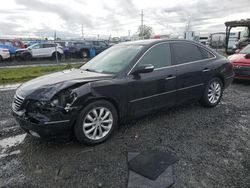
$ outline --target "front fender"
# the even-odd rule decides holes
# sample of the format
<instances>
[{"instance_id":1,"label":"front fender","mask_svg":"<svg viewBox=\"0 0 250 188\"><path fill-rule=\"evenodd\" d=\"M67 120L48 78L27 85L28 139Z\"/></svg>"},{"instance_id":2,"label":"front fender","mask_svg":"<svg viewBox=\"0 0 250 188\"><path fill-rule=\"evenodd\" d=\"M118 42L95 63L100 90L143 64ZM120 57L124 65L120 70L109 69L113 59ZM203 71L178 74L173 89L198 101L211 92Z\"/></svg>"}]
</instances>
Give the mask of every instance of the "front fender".
<instances>
[{"instance_id":1,"label":"front fender","mask_svg":"<svg viewBox=\"0 0 250 188\"><path fill-rule=\"evenodd\" d=\"M77 98L72 105L73 108L76 108L81 110L88 104L93 101L98 100L106 100L112 103L116 108L120 117L123 118L127 113L127 102L126 91L123 85L123 84L116 83L112 80L103 80L101 81L91 82L84 85L73 90L77 95Z\"/></svg>"}]
</instances>

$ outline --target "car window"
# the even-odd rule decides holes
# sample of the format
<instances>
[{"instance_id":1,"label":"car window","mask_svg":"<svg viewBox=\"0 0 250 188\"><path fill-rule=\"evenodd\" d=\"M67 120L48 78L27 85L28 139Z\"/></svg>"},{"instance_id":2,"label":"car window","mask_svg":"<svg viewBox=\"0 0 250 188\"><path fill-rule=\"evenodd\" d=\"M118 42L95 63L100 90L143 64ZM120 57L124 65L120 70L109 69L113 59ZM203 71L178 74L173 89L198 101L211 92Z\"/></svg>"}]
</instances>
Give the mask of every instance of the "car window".
<instances>
[{"instance_id":1,"label":"car window","mask_svg":"<svg viewBox=\"0 0 250 188\"><path fill-rule=\"evenodd\" d=\"M139 65L151 64L153 65L155 69L170 66L171 64L171 56L170 45L167 43L163 43L165 44L160 44L155 46L147 52L146 53L140 60L138 64Z\"/></svg>"},{"instance_id":2,"label":"car window","mask_svg":"<svg viewBox=\"0 0 250 188\"><path fill-rule=\"evenodd\" d=\"M43 44L43 48L48 48L55 47L54 44Z\"/></svg>"},{"instance_id":3,"label":"car window","mask_svg":"<svg viewBox=\"0 0 250 188\"><path fill-rule=\"evenodd\" d=\"M5 45L12 46L12 43L7 41L5 41Z\"/></svg>"},{"instance_id":4,"label":"car window","mask_svg":"<svg viewBox=\"0 0 250 188\"><path fill-rule=\"evenodd\" d=\"M201 47L198 47L201 52L202 56L203 59L207 59L215 57L212 53Z\"/></svg>"},{"instance_id":5,"label":"car window","mask_svg":"<svg viewBox=\"0 0 250 188\"><path fill-rule=\"evenodd\" d=\"M75 43L76 48L77 47L81 47L86 45L86 44L82 42L83 43Z\"/></svg>"},{"instance_id":6,"label":"car window","mask_svg":"<svg viewBox=\"0 0 250 188\"><path fill-rule=\"evenodd\" d=\"M108 45L104 42L99 42L99 45L103 47L107 46Z\"/></svg>"},{"instance_id":7,"label":"car window","mask_svg":"<svg viewBox=\"0 0 250 188\"><path fill-rule=\"evenodd\" d=\"M250 52L250 45L247 45L246 47L242 49L239 53L244 54L249 54Z\"/></svg>"},{"instance_id":8,"label":"car window","mask_svg":"<svg viewBox=\"0 0 250 188\"><path fill-rule=\"evenodd\" d=\"M38 49L42 47L41 44L38 44L30 46L32 49Z\"/></svg>"},{"instance_id":9,"label":"car window","mask_svg":"<svg viewBox=\"0 0 250 188\"><path fill-rule=\"evenodd\" d=\"M202 53L201 52L198 48L198 46L190 43L184 42L177 42L170 45L172 45L175 62L175 64L181 64L185 63L190 62L201 60L203 59Z\"/></svg>"}]
</instances>

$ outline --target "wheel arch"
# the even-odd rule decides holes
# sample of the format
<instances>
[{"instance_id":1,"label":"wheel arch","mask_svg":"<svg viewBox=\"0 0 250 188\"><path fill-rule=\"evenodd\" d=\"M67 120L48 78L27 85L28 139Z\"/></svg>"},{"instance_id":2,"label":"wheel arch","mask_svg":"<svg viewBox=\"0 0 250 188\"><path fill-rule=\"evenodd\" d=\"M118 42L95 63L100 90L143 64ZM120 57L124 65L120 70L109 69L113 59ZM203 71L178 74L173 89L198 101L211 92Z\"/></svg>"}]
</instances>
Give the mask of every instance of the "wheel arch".
<instances>
[{"instance_id":1,"label":"wheel arch","mask_svg":"<svg viewBox=\"0 0 250 188\"><path fill-rule=\"evenodd\" d=\"M118 118L119 121L120 117L120 112L118 104L114 99L106 97L102 96L104 97L98 97L89 99L85 101L83 107L82 106L81 110L86 106L91 103L95 102L96 101L104 100L112 104L115 108L117 112Z\"/></svg>"},{"instance_id":2,"label":"wheel arch","mask_svg":"<svg viewBox=\"0 0 250 188\"><path fill-rule=\"evenodd\" d=\"M223 76L224 75L218 74L216 74L215 77L220 79L223 85L223 90L225 86L225 80Z\"/></svg>"}]
</instances>

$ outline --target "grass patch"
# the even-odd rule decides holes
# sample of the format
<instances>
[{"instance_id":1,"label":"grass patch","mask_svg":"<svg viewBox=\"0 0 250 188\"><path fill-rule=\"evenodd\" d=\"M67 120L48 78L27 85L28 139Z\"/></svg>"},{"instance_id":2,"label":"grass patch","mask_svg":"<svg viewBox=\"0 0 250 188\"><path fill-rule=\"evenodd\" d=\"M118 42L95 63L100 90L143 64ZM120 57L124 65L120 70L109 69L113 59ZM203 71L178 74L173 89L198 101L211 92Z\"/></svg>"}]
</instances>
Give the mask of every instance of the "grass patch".
<instances>
[{"instance_id":1,"label":"grass patch","mask_svg":"<svg viewBox=\"0 0 250 188\"><path fill-rule=\"evenodd\" d=\"M0 71L0 84L4 84L21 83L40 76L55 72L67 69L74 68L78 68L81 66L78 64L73 64L75 65L66 64L68 65L49 66L43 66L31 67L11 68L1 68Z\"/></svg>"}]
</instances>

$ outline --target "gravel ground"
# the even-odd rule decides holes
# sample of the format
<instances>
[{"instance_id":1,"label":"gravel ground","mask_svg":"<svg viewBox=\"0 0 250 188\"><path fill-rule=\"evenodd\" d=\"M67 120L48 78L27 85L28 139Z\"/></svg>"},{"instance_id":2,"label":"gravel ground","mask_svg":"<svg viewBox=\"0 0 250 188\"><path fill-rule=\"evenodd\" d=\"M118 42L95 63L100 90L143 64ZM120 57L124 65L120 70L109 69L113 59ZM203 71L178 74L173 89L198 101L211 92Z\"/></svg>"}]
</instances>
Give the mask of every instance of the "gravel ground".
<instances>
[{"instance_id":1,"label":"gravel ground","mask_svg":"<svg viewBox=\"0 0 250 188\"><path fill-rule=\"evenodd\" d=\"M158 149L164 151L170 151L177 155L179 160L174 166L174 172L176 181L172 188L187 187L235 187L246 188L250 186L250 82L233 82L233 85L224 92L224 96L220 104L216 107L211 109L202 107L197 104L184 106L154 114L125 125L118 130L111 139L100 145L93 147L89 147L81 145L74 141L66 143L48 143L28 136L22 141L23 133L15 122L11 115L10 106L14 91L4 91L0 92L0 148L3 140L12 136L22 135L14 138L19 142L14 146L0 149L0 186L13 187L104 187L111 188L126 187L128 174L126 159L127 151L141 151L149 149Z\"/></svg>"}]
</instances>

